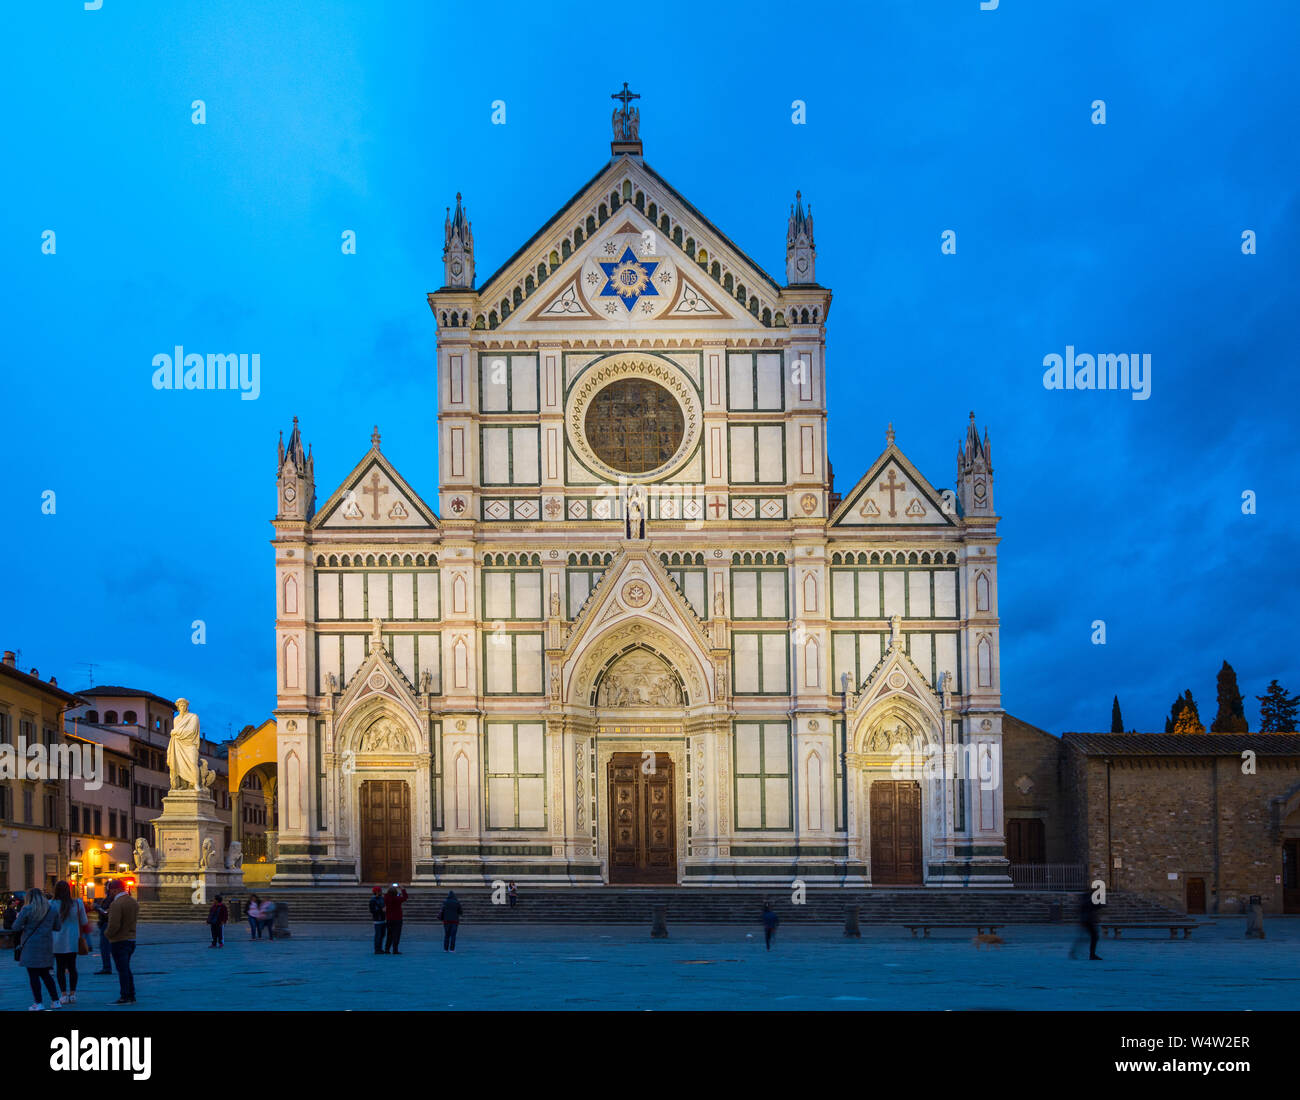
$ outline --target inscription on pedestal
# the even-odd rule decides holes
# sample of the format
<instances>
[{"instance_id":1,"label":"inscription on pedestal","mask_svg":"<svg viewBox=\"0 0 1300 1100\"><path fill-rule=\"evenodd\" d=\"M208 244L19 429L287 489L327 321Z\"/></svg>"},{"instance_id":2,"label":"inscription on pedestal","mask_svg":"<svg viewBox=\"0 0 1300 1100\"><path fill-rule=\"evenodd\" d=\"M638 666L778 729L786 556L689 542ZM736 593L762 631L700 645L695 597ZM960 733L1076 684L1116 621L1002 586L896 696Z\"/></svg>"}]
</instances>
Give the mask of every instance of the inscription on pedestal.
<instances>
[{"instance_id":1,"label":"inscription on pedestal","mask_svg":"<svg viewBox=\"0 0 1300 1100\"><path fill-rule=\"evenodd\" d=\"M164 837L163 846L164 863L173 861L198 860L198 844L197 837L191 836L177 836L173 835Z\"/></svg>"}]
</instances>

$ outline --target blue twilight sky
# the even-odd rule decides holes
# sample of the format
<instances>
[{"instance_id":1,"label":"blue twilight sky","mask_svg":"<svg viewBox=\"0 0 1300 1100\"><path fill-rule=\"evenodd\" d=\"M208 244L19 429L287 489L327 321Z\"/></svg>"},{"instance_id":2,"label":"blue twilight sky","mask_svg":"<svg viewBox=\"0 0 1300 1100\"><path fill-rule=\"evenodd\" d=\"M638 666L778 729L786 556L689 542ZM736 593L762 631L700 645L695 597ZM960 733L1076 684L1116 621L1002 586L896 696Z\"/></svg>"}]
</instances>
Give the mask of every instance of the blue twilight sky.
<instances>
[{"instance_id":1,"label":"blue twilight sky","mask_svg":"<svg viewBox=\"0 0 1300 1100\"><path fill-rule=\"evenodd\" d=\"M314 449L321 502L365 451L375 421L387 455L428 500L437 495L434 324L423 295L440 284L443 210L463 190L486 277L609 158L610 93L629 80L640 100L646 160L782 282L786 215L796 187L814 204L820 281L835 291L828 327L829 441L839 489L846 492L882 448L890 419L903 449L935 485L951 486L969 409L991 430L1001 528L1002 683L1007 710L1050 729L1108 729L1111 694L1119 693L1127 726L1160 729L1174 694L1190 686L1208 723L1219 662L1228 657L1251 696L1275 676L1300 690L1300 657L1284 641L1300 610L1294 578L1297 257L1300 172L1296 5L1213 0L1000 1L868 2L843 10L760 3L651 10L397 3L104 1L96 12L66 0L6 12L9 47L0 78L7 155L0 193L6 344L0 391L5 429L0 645L74 690L94 678L191 698L210 737L265 719L274 705L272 527L276 437L296 413ZM261 353L261 396L153 390L151 358L180 344L190 350ZM1044 390L1042 358L1066 349L1152 355L1152 395ZM190 644L192 620L207 622L207 645ZM957 255L941 255L940 234L956 231ZM357 232L358 254L341 254L343 230ZM807 102L806 126L791 124L793 100ZM1245 229L1258 233L1258 254L1241 254ZM1092 100L1106 101L1106 125L1091 124ZM1257 515L1242 515L1242 491L1257 493ZM206 125L191 124L192 100L206 102ZM492 101L506 101L506 125L491 124ZM56 254L41 254L43 231L56 231ZM1095 619L1106 621L1106 645L1091 644ZM42 515L42 492L53 489L58 510Z\"/></svg>"}]
</instances>

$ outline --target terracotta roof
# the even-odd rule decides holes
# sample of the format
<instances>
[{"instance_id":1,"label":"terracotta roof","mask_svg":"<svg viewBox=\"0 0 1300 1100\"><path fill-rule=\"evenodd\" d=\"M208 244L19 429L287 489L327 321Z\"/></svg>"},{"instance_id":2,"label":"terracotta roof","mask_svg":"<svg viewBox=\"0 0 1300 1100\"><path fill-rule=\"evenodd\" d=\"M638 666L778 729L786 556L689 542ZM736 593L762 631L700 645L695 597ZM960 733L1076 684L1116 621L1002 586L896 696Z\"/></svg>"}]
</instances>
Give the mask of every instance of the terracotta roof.
<instances>
[{"instance_id":1,"label":"terracotta roof","mask_svg":"<svg viewBox=\"0 0 1300 1100\"><path fill-rule=\"evenodd\" d=\"M166 705L174 711L175 707L174 701L145 690L121 686L103 685L90 687L80 690L76 694L87 699L95 697L126 697L147 698Z\"/></svg>"},{"instance_id":2,"label":"terracotta roof","mask_svg":"<svg viewBox=\"0 0 1300 1100\"><path fill-rule=\"evenodd\" d=\"M56 685L40 679L7 664L0 663L0 673L17 679L29 688L41 690L72 705L76 705L80 702L75 695L64 690Z\"/></svg>"},{"instance_id":3,"label":"terracotta roof","mask_svg":"<svg viewBox=\"0 0 1300 1100\"><path fill-rule=\"evenodd\" d=\"M1066 732L1061 741L1086 755L1160 756L1237 756L1247 750L1262 756L1300 756L1300 734L1289 733L1201 734L1173 734L1153 733L1123 734Z\"/></svg>"}]
</instances>

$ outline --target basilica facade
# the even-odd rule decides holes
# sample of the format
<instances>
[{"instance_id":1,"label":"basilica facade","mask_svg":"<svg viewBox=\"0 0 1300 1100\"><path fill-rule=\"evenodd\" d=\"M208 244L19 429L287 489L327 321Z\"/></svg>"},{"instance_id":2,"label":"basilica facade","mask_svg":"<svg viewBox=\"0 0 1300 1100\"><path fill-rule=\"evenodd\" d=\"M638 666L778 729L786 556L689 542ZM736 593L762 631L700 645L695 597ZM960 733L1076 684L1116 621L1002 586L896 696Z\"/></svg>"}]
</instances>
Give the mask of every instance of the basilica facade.
<instances>
[{"instance_id":1,"label":"basilica facade","mask_svg":"<svg viewBox=\"0 0 1300 1100\"><path fill-rule=\"evenodd\" d=\"M770 275L644 161L637 110L623 91L608 164L491 276L478 278L474 234L460 195L446 217L443 286L427 296L437 327L438 489L423 495L384 456L379 433L341 484L317 507L313 461L296 422L279 449L275 540L279 885L373 882L733 885L784 882L951 886L1008 884L1003 830L996 517L989 441L970 416L951 487L936 487L908 460L881 419L882 451L848 492L835 493L828 460L825 334L832 292L818 283L812 212L797 195L786 225L784 281Z\"/></svg>"}]
</instances>

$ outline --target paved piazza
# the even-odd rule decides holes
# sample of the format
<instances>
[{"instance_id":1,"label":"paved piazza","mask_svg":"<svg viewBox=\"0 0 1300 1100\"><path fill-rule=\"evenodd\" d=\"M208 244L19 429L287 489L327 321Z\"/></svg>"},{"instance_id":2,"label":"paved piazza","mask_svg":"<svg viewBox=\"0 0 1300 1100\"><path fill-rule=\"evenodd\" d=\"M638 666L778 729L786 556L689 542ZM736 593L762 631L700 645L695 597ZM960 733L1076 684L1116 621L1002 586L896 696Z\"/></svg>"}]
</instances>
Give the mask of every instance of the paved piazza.
<instances>
[{"instance_id":1,"label":"paved piazza","mask_svg":"<svg viewBox=\"0 0 1300 1100\"><path fill-rule=\"evenodd\" d=\"M1073 961L1066 957L1074 926L1011 926L1002 930L1005 947L976 949L967 935L944 929L927 941L913 940L903 928L864 927L862 940L845 940L838 928L783 925L769 954L758 927L676 925L667 940L651 940L648 926L463 926L455 955L441 951L441 925L411 924L404 931L401 957L373 955L369 925L295 923L291 940L250 942L244 925L231 925L225 949L210 950L202 923L144 925L135 957L139 1010L355 1009L362 1010L676 1010L1265 1009L1300 1009L1300 919L1270 918L1265 942L1244 939L1242 918L1225 917L1186 940L1170 941L1165 932L1144 932L1100 947L1104 962ZM134 1012L108 1004L117 997L117 979L93 975L98 956L83 959L79 1003L63 1012ZM4 1006L24 1010L30 1002L25 972L11 965Z\"/></svg>"}]
</instances>

